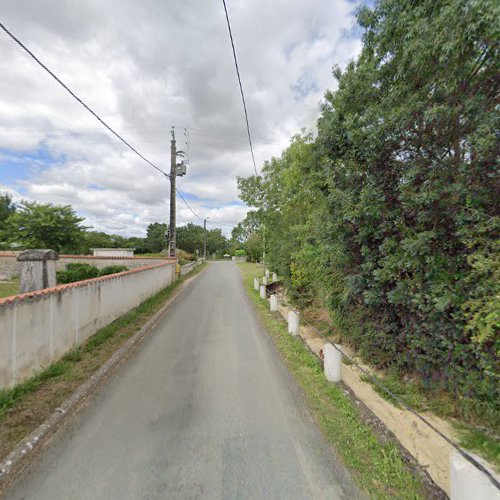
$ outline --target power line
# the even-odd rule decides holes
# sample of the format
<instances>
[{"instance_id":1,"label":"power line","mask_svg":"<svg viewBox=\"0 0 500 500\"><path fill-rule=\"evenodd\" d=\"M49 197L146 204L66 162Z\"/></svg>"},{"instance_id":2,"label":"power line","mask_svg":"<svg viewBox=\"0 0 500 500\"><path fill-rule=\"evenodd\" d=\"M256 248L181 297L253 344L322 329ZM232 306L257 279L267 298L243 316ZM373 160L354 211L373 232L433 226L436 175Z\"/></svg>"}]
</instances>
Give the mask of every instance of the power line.
<instances>
[{"instance_id":1,"label":"power line","mask_svg":"<svg viewBox=\"0 0 500 500\"><path fill-rule=\"evenodd\" d=\"M183 196L180 191L176 188L176 190L179 195L184 202L185 204L194 215L201 220L203 220L205 219L198 215L188 203Z\"/></svg>"},{"instance_id":2,"label":"power line","mask_svg":"<svg viewBox=\"0 0 500 500\"><path fill-rule=\"evenodd\" d=\"M225 0L222 0L226 17L229 35L231 43L237 76L242 99L245 117L248 137L251 154L255 173L256 177L258 175L255 160L252 143L246 105L244 94L242 86L236 54L235 47L230 24L228 13L226 5Z\"/></svg>"},{"instance_id":3,"label":"power line","mask_svg":"<svg viewBox=\"0 0 500 500\"><path fill-rule=\"evenodd\" d=\"M464 450L453 440L441 431L427 419L407 403L398 395L385 386L380 379L358 363L353 357L346 354L344 350L339 347L334 343L330 344L351 364L355 366L376 385L393 399L406 410L410 412L461 454L469 462L486 475L489 480L496 488L500 490L500 483L486 467ZM302 320L310 327L323 339L328 341L328 339L323 332L322 332L301 315ZM291 310L300 316L300 311L297 310L285 300L283 300L284 304ZM268 290L269 294L278 296L278 292L272 292Z\"/></svg>"},{"instance_id":4,"label":"power line","mask_svg":"<svg viewBox=\"0 0 500 500\"><path fill-rule=\"evenodd\" d=\"M145 157L127 141L111 127L79 97L59 78L27 47L12 33L0 21L0 28L16 43L40 66L54 79L75 99L102 124L107 129L116 137L138 156L152 167L167 177L170 177L164 171L155 165ZM205 220L197 214L188 203L183 196L180 191L176 188L178 194L189 209L195 216L201 220ZM189 137L186 128L185 130L188 146L189 149ZM250 134L247 121L247 128L250 140ZM246 113L246 106L245 108L245 115ZM254 162L254 169L255 167L255 160Z\"/></svg>"},{"instance_id":5,"label":"power line","mask_svg":"<svg viewBox=\"0 0 500 500\"><path fill-rule=\"evenodd\" d=\"M105 127L123 143L138 156L152 167L164 175L168 175L163 171L146 158L139 152L135 148L113 129L95 112L80 98L60 79L29 49L13 34L0 22L0 28L15 42L38 64L54 79L74 98L88 111Z\"/></svg>"}]
</instances>

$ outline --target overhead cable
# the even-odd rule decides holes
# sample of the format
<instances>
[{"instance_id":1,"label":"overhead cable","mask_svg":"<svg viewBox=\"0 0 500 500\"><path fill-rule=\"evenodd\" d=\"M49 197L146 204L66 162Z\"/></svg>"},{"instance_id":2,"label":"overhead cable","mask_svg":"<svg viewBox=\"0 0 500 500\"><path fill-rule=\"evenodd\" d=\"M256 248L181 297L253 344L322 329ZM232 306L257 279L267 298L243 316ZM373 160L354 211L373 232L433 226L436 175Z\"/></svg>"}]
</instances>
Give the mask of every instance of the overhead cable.
<instances>
[{"instance_id":1,"label":"overhead cable","mask_svg":"<svg viewBox=\"0 0 500 500\"><path fill-rule=\"evenodd\" d=\"M152 167L164 175L168 175L165 172L155 165L138 151L134 147L112 128L94 111L79 97L58 77L25 45L0 22L0 28L15 42L39 65L54 79L74 98L88 111L105 127L124 144L138 156Z\"/></svg>"},{"instance_id":2,"label":"overhead cable","mask_svg":"<svg viewBox=\"0 0 500 500\"><path fill-rule=\"evenodd\" d=\"M235 47L232 33L229 18L225 0L222 0L224 8L228 29L230 39L231 43L235 67L239 84L240 91L244 110L247 131L250 149L251 154L255 173L256 177L258 175L255 160L252 143L247 110L241 79L238 65Z\"/></svg>"},{"instance_id":3,"label":"overhead cable","mask_svg":"<svg viewBox=\"0 0 500 500\"><path fill-rule=\"evenodd\" d=\"M176 188L176 190L179 195L184 202L185 204L188 208L195 216L201 220L203 220L205 219L198 215L188 203L185 199L180 191Z\"/></svg>"},{"instance_id":4,"label":"overhead cable","mask_svg":"<svg viewBox=\"0 0 500 500\"><path fill-rule=\"evenodd\" d=\"M398 395L392 391L376 376L359 364L353 357L349 355L335 343L330 344L351 364L355 366L378 387L399 404L399 405L412 414L437 434L451 446L458 451L461 456L473 465L484 474L495 487L500 490L500 483L488 469L481 463L468 453L453 440L441 431L426 418L408 404ZM286 306L300 316L303 321L316 332L319 336L328 341L326 335L303 317L299 311L285 301L284 302ZM274 295L278 296L278 292L271 292L266 285L266 289L270 295Z\"/></svg>"}]
</instances>

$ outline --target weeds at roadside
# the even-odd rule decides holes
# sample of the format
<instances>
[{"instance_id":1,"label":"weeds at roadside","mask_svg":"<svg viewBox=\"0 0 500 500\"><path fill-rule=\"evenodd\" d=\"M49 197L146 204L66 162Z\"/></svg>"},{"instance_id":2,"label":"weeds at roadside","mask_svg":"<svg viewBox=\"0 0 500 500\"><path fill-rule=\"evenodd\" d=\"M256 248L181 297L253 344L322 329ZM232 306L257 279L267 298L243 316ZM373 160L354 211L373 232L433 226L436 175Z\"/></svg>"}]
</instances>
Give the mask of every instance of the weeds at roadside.
<instances>
[{"instance_id":1,"label":"weeds at roadside","mask_svg":"<svg viewBox=\"0 0 500 500\"><path fill-rule=\"evenodd\" d=\"M408 469L400 452L396 445L390 442L382 443L371 427L361 419L358 410L349 397L346 396L340 386L328 383L324 377L320 363L308 350L300 340L289 335L285 324L273 314L253 289L253 278L258 275L258 271L251 263L239 264L247 292L253 302L266 330L272 337L286 364L303 390L307 401L325 437L335 448L338 455L351 472L358 485L368 492L371 498L391 498L412 499L425 497L424 488L420 480Z\"/></svg>"},{"instance_id":2,"label":"weeds at roadside","mask_svg":"<svg viewBox=\"0 0 500 500\"><path fill-rule=\"evenodd\" d=\"M472 412L464 418L464 401L448 391L441 390L436 387L427 385L419 378L400 374L395 369L384 372L377 371L377 378L393 393L398 396L410 406L420 412L430 412L449 421L457 432L458 444L463 447L480 455L500 471L500 440L498 436L500 429L499 421L496 415L491 415L487 418L486 414L479 416ZM304 312L307 319L316 326L320 325L323 335L327 330L323 314L318 309L310 308ZM396 407L400 406L396 399L383 390L368 377L362 374L361 380L370 384L379 395ZM343 358L344 364L351 364L349 360Z\"/></svg>"},{"instance_id":3,"label":"weeds at roadside","mask_svg":"<svg viewBox=\"0 0 500 500\"><path fill-rule=\"evenodd\" d=\"M69 393L73 391L105 362L130 337L156 312L161 308L174 291L187 279L192 277L207 266L204 264L196 268L187 275L177 280L127 313L101 329L83 344L64 355L62 359L52 364L35 376L11 389L0 390L0 458L10 451L16 444L46 419Z\"/></svg>"}]
</instances>

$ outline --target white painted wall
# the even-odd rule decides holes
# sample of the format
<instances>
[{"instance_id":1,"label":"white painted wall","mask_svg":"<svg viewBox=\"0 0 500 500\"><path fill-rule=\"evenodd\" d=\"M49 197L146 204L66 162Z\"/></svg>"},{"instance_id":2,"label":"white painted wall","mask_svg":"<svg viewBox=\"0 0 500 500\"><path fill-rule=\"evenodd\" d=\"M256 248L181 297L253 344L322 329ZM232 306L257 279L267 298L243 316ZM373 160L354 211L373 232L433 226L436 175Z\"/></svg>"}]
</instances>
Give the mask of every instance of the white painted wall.
<instances>
[{"instance_id":1,"label":"white painted wall","mask_svg":"<svg viewBox=\"0 0 500 500\"><path fill-rule=\"evenodd\" d=\"M11 387L29 378L81 343L100 329L170 284L175 278L175 261L116 274L10 297L0 299L0 389Z\"/></svg>"},{"instance_id":2,"label":"white painted wall","mask_svg":"<svg viewBox=\"0 0 500 500\"><path fill-rule=\"evenodd\" d=\"M93 256L116 257L134 257L134 249L112 248L92 248Z\"/></svg>"}]
</instances>

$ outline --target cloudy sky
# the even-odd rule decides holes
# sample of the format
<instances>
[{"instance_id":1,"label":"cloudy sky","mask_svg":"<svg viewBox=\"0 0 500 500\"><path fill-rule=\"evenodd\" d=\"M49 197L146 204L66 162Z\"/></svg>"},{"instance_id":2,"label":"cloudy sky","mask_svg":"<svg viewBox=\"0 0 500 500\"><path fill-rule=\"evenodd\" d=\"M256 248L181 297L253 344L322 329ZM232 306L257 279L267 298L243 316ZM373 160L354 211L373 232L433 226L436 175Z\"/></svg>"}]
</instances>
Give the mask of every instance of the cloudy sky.
<instances>
[{"instance_id":1,"label":"cloudy sky","mask_svg":"<svg viewBox=\"0 0 500 500\"><path fill-rule=\"evenodd\" d=\"M239 201L235 177L253 174L240 95L221 0L36 0L1 0L0 21L22 41L105 120L145 156L162 169L169 170L171 126L175 126L178 149L186 150L188 136L190 163L187 176L178 179L178 187L195 211L226 232L246 215L246 207ZM168 219L169 181L121 144L19 48L4 32L0 33L0 191L9 191L17 202L22 199L71 205L95 229L130 236L143 236L149 223ZM336 64L343 66L360 52L360 34L355 22L355 10L363 0L228 0L228 6L248 110L258 169L272 155L279 155L291 136L304 128L313 129L318 115L318 104L327 88L335 88L330 68ZM201 223L178 198L178 224Z\"/></svg>"}]
</instances>

